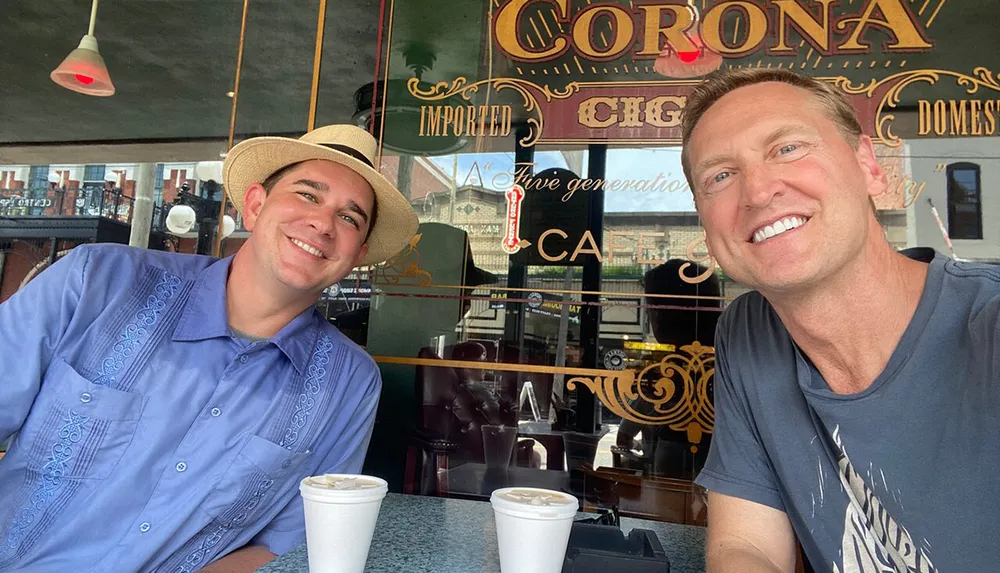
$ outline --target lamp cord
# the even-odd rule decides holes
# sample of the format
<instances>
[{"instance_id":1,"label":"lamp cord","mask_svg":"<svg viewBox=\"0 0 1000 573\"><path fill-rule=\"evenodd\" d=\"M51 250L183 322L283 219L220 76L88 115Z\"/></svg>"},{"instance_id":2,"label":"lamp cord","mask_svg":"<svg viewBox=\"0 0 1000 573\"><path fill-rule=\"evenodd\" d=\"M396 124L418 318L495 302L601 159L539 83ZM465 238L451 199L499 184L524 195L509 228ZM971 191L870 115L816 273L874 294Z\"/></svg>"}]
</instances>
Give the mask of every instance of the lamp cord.
<instances>
[{"instance_id":1,"label":"lamp cord","mask_svg":"<svg viewBox=\"0 0 1000 573\"><path fill-rule=\"evenodd\" d=\"M98 0L93 0L91 15L90 19L88 35L92 36L94 35L96 19Z\"/></svg>"}]
</instances>

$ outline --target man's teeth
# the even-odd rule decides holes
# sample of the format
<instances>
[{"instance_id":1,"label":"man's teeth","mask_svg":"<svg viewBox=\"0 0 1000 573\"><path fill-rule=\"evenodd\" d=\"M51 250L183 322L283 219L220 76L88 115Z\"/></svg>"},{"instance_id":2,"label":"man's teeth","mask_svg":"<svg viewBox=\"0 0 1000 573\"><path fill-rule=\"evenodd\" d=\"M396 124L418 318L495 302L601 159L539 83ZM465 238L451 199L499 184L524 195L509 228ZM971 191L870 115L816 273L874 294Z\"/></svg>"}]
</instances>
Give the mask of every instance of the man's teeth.
<instances>
[{"instance_id":1,"label":"man's teeth","mask_svg":"<svg viewBox=\"0 0 1000 573\"><path fill-rule=\"evenodd\" d=\"M753 242L758 243L790 230L801 226L806 222L805 218L793 216L779 220L756 231L753 235Z\"/></svg>"},{"instance_id":2,"label":"man's teeth","mask_svg":"<svg viewBox=\"0 0 1000 573\"><path fill-rule=\"evenodd\" d=\"M323 253L317 249L307 244L295 239L290 239L293 243L307 252L315 256L320 257L324 257Z\"/></svg>"}]
</instances>

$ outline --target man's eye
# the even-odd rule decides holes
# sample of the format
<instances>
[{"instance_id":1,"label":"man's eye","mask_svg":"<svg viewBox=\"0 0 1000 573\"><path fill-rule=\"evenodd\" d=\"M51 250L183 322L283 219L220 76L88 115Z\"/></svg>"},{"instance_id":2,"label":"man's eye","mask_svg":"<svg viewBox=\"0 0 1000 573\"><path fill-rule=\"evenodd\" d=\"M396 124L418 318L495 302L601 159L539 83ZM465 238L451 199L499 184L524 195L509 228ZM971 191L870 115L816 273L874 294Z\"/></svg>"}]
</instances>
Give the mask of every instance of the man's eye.
<instances>
[{"instance_id":1,"label":"man's eye","mask_svg":"<svg viewBox=\"0 0 1000 573\"><path fill-rule=\"evenodd\" d=\"M799 146L796 144L787 144L778 149L778 153L781 155L786 155L798 149Z\"/></svg>"},{"instance_id":2,"label":"man's eye","mask_svg":"<svg viewBox=\"0 0 1000 573\"><path fill-rule=\"evenodd\" d=\"M712 178L711 183L717 183L723 181L731 175L731 173L727 171L719 173Z\"/></svg>"},{"instance_id":3,"label":"man's eye","mask_svg":"<svg viewBox=\"0 0 1000 573\"><path fill-rule=\"evenodd\" d=\"M314 194L306 192L298 192L299 195L312 202L317 203L318 203L318 200Z\"/></svg>"},{"instance_id":4,"label":"man's eye","mask_svg":"<svg viewBox=\"0 0 1000 573\"><path fill-rule=\"evenodd\" d=\"M356 219L349 215L341 215L342 219L343 219L352 225L356 228L360 228L360 226Z\"/></svg>"}]
</instances>

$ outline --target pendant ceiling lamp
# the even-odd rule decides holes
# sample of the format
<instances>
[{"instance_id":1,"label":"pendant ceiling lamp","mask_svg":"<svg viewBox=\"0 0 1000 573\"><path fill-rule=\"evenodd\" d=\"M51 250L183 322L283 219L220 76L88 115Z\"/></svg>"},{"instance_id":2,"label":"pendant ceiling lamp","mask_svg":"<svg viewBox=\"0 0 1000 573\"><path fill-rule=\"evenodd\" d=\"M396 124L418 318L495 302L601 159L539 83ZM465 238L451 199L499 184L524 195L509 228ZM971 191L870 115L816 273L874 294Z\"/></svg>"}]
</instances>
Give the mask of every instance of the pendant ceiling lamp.
<instances>
[{"instance_id":1,"label":"pendant ceiling lamp","mask_svg":"<svg viewBox=\"0 0 1000 573\"><path fill-rule=\"evenodd\" d=\"M355 93L355 113L353 117L355 124L364 129L372 131L379 137L383 148L405 154L426 156L450 154L464 147L468 137L448 134L446 128L443 135L416 135L421 132L424 119L422 108L426 101L416 98L408 87L409 78L396 78L385 81L375 81L362 86ZM406 65L412 72L420 91L433 92L434 84L420 80L423 73L431 69L437 56L429 45L414 42L406 45L403 51ZM455 108L459 103L453 102L459 97L455 96L439 103L441 107Z\"/></svg>"},{"instance_id":2,"label":"pendant ceiling lamp","mask_svg":"<svg viewBox=\"0 0 1000 573\"><path fill-rule=\"evenodd\" d=\"M685 34L691 45L691 50L675 50L672 46L667 45L654 62L654 70L662 76L682 79L693 78L706 75L719 69L723 62L722 56L709 48L703 40L699 32L700 24L700 15L697 8L689 0L688 7L691 13L691 30Z\"/></svg>"},{"instance_id":3,"label":"pendant ceiling lamp","mask_svg":"<svg viewBox=\"0 0 1000 573\"><path fill-rule=\"evenodd\" d=\"M104 61L98 50L98 44L94 34L98 0L93 0L88 34L83 37L78 47L70 53L56 69L51 72L50 77L55 83L70 90L87 95L98 96L112 96L115 92L115 88L111 81Z\"/></svg>"}]
</instances>

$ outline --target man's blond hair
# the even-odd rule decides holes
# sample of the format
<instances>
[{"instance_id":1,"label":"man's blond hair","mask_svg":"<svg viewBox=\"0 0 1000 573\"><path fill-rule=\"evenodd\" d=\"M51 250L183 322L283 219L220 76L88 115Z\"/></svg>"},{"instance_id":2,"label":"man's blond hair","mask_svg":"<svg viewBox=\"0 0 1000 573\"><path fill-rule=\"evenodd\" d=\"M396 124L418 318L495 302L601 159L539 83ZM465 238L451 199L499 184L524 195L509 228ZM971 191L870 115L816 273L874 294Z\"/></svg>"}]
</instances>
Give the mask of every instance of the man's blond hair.
<instances>
[{"instance_id":1,"label":"man's blond hair","mask_svg":"<svg viewBox=\"0 0 1000 573\"><path fill-rule=\"evenodd\" d=\"M688 145L692 132L708 109L724 96L739 88L766 82L778 82L788 84L808 91L814 100L828 115L837 126L846 141L856 150L862 133L862 129L854 109L844 95L829 83L783 69L748 68L746 69L724 69L707 77L705 81L696 87L684 107L682 122L682 170L693 192L695 188L688 155ZM767 105L767 102L757 102L752 105Z\"/></svg>"}]
</instances>

